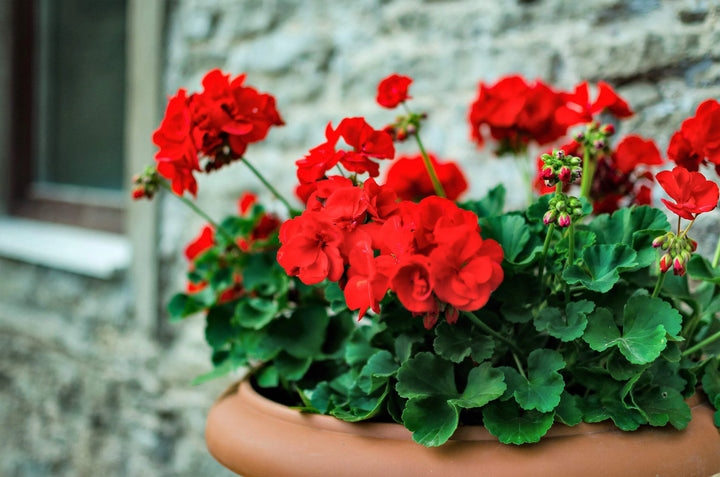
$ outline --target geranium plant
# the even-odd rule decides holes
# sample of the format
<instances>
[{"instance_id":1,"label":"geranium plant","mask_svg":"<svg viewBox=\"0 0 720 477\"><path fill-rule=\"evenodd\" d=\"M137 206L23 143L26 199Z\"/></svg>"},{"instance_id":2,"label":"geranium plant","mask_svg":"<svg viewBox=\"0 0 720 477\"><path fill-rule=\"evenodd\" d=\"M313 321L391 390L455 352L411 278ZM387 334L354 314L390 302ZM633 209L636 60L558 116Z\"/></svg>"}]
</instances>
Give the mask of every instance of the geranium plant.
<instances>
[{"instance_id":1,"label":"geranium plant","mask_svg":"<svg viewBox=\"0 0 720 477\"><path fill-rule=\"evenodd\" d=\"M685 427L692 417L685 401L700 385L716 408L720 407L720 273L717 252L712 262L697 254L691 225L718 204L718 187L698 170L708 165L720 166L720 104L709 99L671 139L668 155L678 166L652 175L663 160L655 142L633 134L614 142L614 122L634 113L608 84L600 82L593 102L586 82L567 93L513 75L491 86L481 83L469 115L472 137L481 148L488 140L497 141L497 151L524 156L530 143L554 147L537 159L536 197L525 210L504 211L505 188L497 186L480 199L459 201L468 184L459 166L426 152L420 136L426 115L410 110L410 78L394 74L378 84L377 101L381 107L400 110L392 123L377 130L361 117L348 117L326 127L325 140L297 161L297 195L304 207L294 207L246 158L250 144L265 139L271 127L283 125L273 97L244 84L244 76L233 78L215 69L206 75L201 92L188 95L183 89L172 98L154 140L159 148L155 165L135 179L134 197L152 197L161 187L170 190L209 222L188 248L188 288L170 301L169 311L173 321L203 311L214 370L196 381L200 382L244 367L260 392L304 412L328 414L347 421L373 420L403 423L421 445L438 446L447 441L460 424L482 424L503 443L536 443L552 425L610 420L627 432L643 425ZM185 195L198 192L194 175L225 167L242 161L287 209L283 219L271 214L249 194L239 199L238 214L215 223ZM666 193L665 210L650 207L655 179ZM396 143L414 139L419 154L396 158ZM381 163L389 163L389 170L381 175Z\"/></svg>"}]
</instances>

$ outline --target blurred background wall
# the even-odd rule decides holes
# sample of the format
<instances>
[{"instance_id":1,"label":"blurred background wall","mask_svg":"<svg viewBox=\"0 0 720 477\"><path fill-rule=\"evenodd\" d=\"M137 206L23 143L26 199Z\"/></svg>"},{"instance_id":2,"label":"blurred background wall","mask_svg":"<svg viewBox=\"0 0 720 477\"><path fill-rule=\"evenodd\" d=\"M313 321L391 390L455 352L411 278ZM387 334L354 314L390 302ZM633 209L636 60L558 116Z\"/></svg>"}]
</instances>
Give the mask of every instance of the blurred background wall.
<instances>
[{"instance_id":1,"label":"blurred background wall","mask_svg":"<svg viewBox=\"0 0 720 477\"><path fill-rule=\"evenodd\" d=\"M247 72L247 83L274 95L287 126L271 130L267 142L251 145L246 156L289 196L294 182L294 161L323 140L325 123L363 114L378 129L395 117L374 103L377 82L392 72L413 76L414 109L431 112L422 139L441 158L459 160L473 183L470 195L479 195L500 180L512 191L522 187L516 166L470 144L466 116L480 80L493 82L505 74L518 73L570 90L580 80L608 80L638 113L619 130L656 138L663 153L670 136L705 98L720 98L720 0L360 0L332 2L313 0L0 0L0 322L0 476L228 476L204 450L203 429L207 409L232 377L193 388L189 381L210 368L201 315L173 325L166 323L163 305L184 283L182 249L203 225L173 197L163 196L154 203L131 204L127 198L129 177L152 161L151 135L161 116L166 96L183 87L197 91L205 71L218 67L234 75ZM235 211L235 201L243 190L254 190L276 210L281 210L240 163L201 179L199 203L217 217ZM718 236L717 214L697 225L696 235ZM509 195L512 206L522 204L525 195ZM415 152L409 143L400 152Z\"/></svg>"}]
</instances>

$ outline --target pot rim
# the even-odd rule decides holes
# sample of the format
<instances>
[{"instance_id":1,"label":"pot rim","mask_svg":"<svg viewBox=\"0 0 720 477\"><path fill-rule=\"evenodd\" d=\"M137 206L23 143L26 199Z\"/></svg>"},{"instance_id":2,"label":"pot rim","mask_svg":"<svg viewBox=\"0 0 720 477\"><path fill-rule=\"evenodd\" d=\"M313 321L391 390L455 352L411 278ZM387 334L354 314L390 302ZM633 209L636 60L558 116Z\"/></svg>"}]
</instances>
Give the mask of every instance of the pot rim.
<instances>
[{"instance_id":1,"label":"pot rim","mask_svg":"<svg viewBox=\"0 0 720 477\"><path fill-rule=\"evenodd\" d=\"M327 431L360 436L404 440L412 440L412 433L401 424L393 423L363 422L347 422L329 415L306 413L286 406L271 400L263 396L256 391L249 379L244 379L229 388L218 400L236 394L243 399L246 405L270 418L305 427L310 427ZM569 426L559 423L554 423L542 440L578 435L584 435L616 432L621 433L626 432L619 429L610 420L597 423L583 423L573 426ZM484 426L474 425L459 426L450 439L452 441L497 441L497 437L491 434ZM704 400L699 389L695 394L686 400L691 409L704 405ZM672 432L677 430L669 426L651 428L660 431L667 430ZM641 430L652 426L641 426Z\"/></svg>"}]
</instances>

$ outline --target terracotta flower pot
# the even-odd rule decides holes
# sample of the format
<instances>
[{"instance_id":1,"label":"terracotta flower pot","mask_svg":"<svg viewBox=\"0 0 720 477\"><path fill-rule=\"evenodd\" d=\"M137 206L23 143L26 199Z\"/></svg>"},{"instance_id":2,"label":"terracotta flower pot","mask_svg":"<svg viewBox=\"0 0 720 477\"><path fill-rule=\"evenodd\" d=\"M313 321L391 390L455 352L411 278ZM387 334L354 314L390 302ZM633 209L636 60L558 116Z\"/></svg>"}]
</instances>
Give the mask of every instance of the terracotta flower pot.
<instances>
[{"instance_id":1,"label":"terracotta flower pot","mask_svg":"<svg viewBox=\"0 0 720 477\"><path fill-rule=\"evenodd\" d=\"M583 424L573 427L555 425L538 444L518 446L501 444L483 428L478 426L461 427L445 445L437 448L426 448L412 441L410 432L398 424L370 423L348 423L329 416L303 414L266 399L255 392L249 382L245 381L222 397L210 411L206 429L206 442L211 453L222 465L245 477L355 477L388 476L397 477L544 476L623 477L663 476L704 477L720 472L720 434L713 423L713 411L704 399L694 397L689 403L692 409L692 421L685 430L646 427L634 432L622 432L609 423Z\"/></svg>"}]
</instances>

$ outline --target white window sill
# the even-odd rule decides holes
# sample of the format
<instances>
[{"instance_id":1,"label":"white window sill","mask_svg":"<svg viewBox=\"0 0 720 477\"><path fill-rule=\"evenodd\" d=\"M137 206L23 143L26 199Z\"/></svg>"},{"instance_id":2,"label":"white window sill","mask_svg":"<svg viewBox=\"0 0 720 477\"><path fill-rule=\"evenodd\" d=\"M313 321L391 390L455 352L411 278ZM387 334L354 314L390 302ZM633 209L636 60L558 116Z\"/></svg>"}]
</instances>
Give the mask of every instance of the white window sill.
<instances>
[{"instance_id":1,"label":"white window sill","mask_svg":"<svg viewBox=\"0 0 720 477\"><path fill-rule=\"evenodd\" d=\"M0 256L16 260L102 279L110 279L128 268L131 260L131 248L129 240L121 235L51 223L8 217L0 217Z\"/></svg>"}]
</instances>

